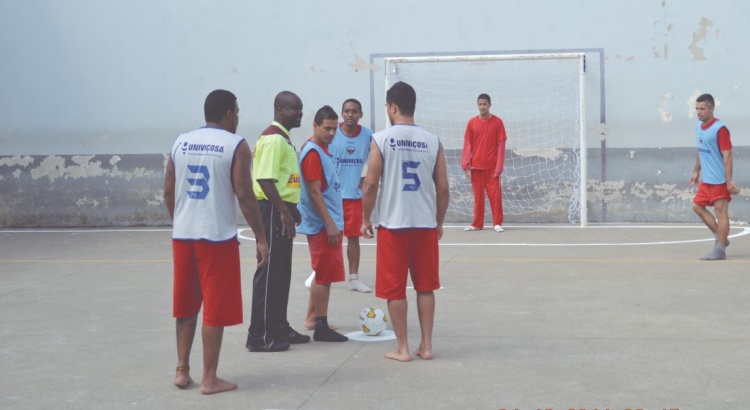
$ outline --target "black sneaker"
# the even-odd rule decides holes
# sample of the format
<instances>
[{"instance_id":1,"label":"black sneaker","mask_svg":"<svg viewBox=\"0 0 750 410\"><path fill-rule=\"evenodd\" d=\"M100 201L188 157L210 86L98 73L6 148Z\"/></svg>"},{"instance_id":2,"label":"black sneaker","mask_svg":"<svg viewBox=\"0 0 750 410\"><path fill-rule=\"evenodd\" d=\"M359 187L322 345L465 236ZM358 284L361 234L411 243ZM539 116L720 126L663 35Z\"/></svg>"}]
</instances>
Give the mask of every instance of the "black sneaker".
<instances>
[{"instance_id":1,"label":"black sneaker","mask_svg":"<svg viewBox=\"0 0 750 410\"><path fill-rule=\"evenodd\" d=\"M290 343L276 340L272 340L265 345L261 343L255 343L248 341L246 344L246 348L251 352L279 352L288 350L290 347Z\"/></svg>"},{"instance_id":2,"label":"black sneaker","mask_svg":"<svg viewBox=\"0 0 750 410\"><path fill-rule=\"evenodd\" d=\"M310 336L301 334L294 330L290 328L289 333L284 336L276 337L276 340L280 342L285 342L289 344L301 344L310 342L311 339Z\"/></svg>"}]
</instances>

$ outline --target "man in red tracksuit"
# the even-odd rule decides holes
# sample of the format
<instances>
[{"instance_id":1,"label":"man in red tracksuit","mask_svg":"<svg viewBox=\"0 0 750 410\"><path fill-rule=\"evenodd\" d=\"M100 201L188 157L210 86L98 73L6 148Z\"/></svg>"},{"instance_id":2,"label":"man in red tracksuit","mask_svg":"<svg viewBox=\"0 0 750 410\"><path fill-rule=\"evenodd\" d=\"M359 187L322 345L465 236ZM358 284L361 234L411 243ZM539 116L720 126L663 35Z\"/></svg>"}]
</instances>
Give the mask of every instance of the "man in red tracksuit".
<instances>
[{"instance_id":1,"label":"man in red tracksuit","mask_svg":"<svg viewBox=\"0 0 750 410\"><path fill-rule=\"evenodd\" d=\"M507 138L503 122L500 118L490 113L491 101L490 96L486 94L479 94L477 101L479 115L469 120L466 128L462 159L462 168L471 182L474 198L473 223L464 230L468 231L479 230L483 229L485 211L484 200L485 190L489 200L493 222L493 229L497 232L503 232L503 217L501 175L503 171L505 156L505 143Z\"/></svg>"}]
</instances>

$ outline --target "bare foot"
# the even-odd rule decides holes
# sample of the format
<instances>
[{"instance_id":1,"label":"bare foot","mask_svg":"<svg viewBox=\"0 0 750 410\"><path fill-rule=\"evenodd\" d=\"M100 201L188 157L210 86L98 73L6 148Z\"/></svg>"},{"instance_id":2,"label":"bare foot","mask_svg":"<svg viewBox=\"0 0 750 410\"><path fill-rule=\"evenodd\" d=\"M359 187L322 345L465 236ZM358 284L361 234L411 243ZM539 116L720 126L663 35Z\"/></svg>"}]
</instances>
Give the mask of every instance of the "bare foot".
<instances>
[{"instance_id":1,"label":"bare foot","mask_svg":"<svg viewBox=\"0 0 750 410\"><path fill-rule=\"evenodd\" d=\"M187 387L193 383L193 381L189 374L189 370L190 370L189 366L178 366L176 369L176 374L174 382L175 386L179 388L183 389Z\"/></svg>"},{"instance_id":2,"label":"bare foot","mask_svg":"<svg viewBox=\"0 0 750 410\"><path fill-rule=\"evenodd\" d=\"M308 330L314 330L315 328L315 323L314 321L312 322L305 321L304 324L304 328ZM329 324L329 328L332 330L336 330L337 329L336 326Z\"/></svg>"},{"instance_id":3,"label":"bare foot","mask_svg":"<svg viewBox=\"0 0 750 410\"><path fill-rule=\"evenodd\" d=\"M216 378L209 386L205 380L201 383L201 394L207 395L219 393L234 390L238 388L236 384L229 382L219 378Z\"/></svg>"},{"instance_id":4,"label":"bare foot","mask_svg":"<svg viewBox=\"0 0 750 410\"><path fill-rule=\"evenodd\" d=\"M403 362L408 362L412 360L411 356L409 355L408 351L405 353L403 353L397 350L397 351L386 353L385 356L386 358Z\"/></svg>"},{"instance_id":5,"label":"bare foot","mask_svg":"<svg viewBox=\"0 0 750 410\"><path fill-rule=\"evenodd\" d=\"M433 355L431 350L420 347L414 352L415 354L424 360L429 360L433 359Z\"/></svg>"}]
</instances>

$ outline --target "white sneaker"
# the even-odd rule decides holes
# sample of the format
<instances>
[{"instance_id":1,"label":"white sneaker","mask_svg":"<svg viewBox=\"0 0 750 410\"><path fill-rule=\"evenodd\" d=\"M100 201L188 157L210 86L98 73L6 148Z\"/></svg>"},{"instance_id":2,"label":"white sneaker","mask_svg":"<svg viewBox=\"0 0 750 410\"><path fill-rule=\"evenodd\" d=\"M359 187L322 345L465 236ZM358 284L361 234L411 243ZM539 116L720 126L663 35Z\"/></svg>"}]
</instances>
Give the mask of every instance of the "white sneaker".
<instances>
[{"instance_id":1,"label":"white sneaker","mask_svg":"<svg viewBox=\"0 0 750 410\"><path fill-rule=\"evenodd\" d=\"M475 231L480 230L480 228L476 228L472 226L471 226L464 228L464 231Z\"/></svg>"},{"instance_id":2,"label":"white sneaker","mask_svg":"<svg viewBox=\"0 0 750 410\"><path fill-rule=\"evenodd\" d=\"M306 289L310 289L313 281L315 277L315 271L312 271L312 272L308 278L306 279L305 284Z\"/></svg>"},{"instance_id":3,"label":"white sneaker","mask_svg":"<svg viewBox=\"0 0 750 410\"><path fill-rule=\"evenodd\" d=\"M494 229L495 232L504 232L504 229L499 225L495 225L493 229Z\"/></svg>"},{"instance_id":4,"label":"white sneaker","mask_svg":"<svg viewBox=\"0 0 750 410\"><path fill-rule=\"evenodd\" d=\"M354 280L349 280L349 289L353 291L356 291L364 293L371 293L372 289L357 279L352 279Z\"/></svg>"}]
</instances>

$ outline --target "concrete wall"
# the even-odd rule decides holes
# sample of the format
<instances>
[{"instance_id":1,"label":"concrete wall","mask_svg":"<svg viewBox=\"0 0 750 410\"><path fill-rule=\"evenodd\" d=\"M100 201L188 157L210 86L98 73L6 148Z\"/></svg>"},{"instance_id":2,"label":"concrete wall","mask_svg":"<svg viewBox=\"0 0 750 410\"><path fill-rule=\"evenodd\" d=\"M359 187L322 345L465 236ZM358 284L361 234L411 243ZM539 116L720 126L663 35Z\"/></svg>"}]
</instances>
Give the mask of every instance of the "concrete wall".
<instances>
[{"instance_id":1,"label":"concrete wall","mask_svg":"<svg viewBox=\"0 0 750 410\"><path fill-rule=\"evenodd\" d=\"M750 143L750 117L746 113L750 82L750 27L746 24L750 3L738 1L713 2L662 0L622 2L537 0L528 2L381 1L376 3L164 0L99 1L5 0L0 5L0 226L90 226L167 224L161 196L164 156L177 134L202 125L202 102L209 90L226 87L238 95L241 119L239 131L253 146L257 135L272 118L272 99L279 90L297 91L306 106L302 129L292 131L297 146L311 133L312 113L325 103L337 108L345 98L356 97L366 104L364 123L384 127L380 104L383 55L500 52L576 49L602 51L587 53L587 141L589 149L589 204L591 221L696 221L689 209L691 192L686 181L693 162L694 97L703 92L712 92L719 103L715 114L729 126L735 147L735 180L744 189L729 207L734 221L749 221L750 173L746 160Z\"/></svg>"}]
</instances>

